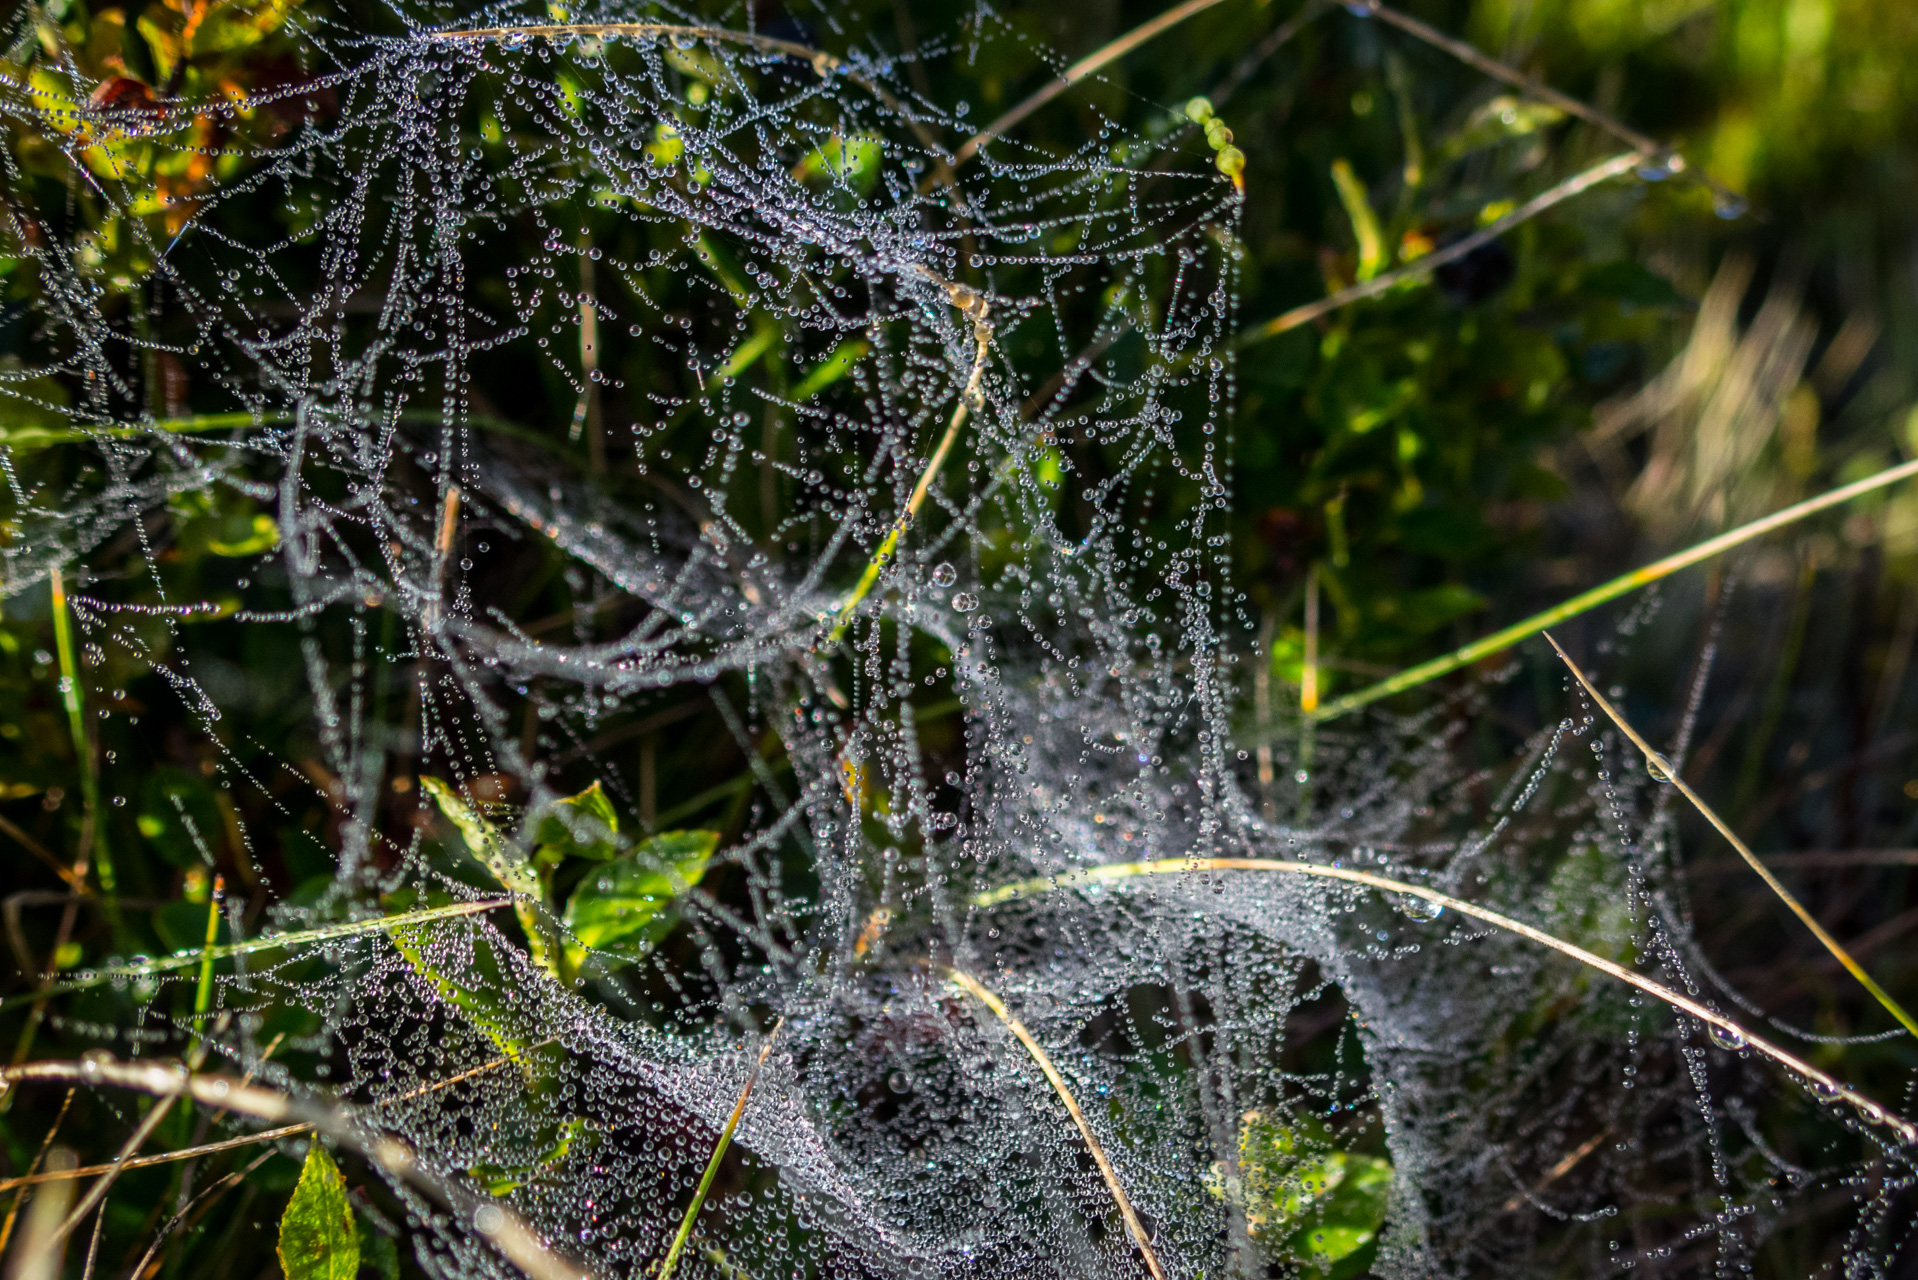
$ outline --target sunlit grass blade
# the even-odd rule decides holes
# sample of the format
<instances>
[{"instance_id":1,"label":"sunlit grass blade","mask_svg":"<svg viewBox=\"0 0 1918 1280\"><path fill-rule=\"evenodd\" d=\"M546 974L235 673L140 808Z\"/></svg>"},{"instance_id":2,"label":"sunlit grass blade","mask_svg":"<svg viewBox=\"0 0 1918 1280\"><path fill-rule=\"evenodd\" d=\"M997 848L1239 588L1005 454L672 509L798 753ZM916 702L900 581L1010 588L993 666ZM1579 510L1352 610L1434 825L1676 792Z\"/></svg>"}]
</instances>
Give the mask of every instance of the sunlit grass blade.
<instances>
[{"instance_id":1,"label":"sunlit grass blade","mask_svg":"<svg viewBox=\"0 0 1918 1280\"><path fill-rule=\"evenodd\" d=\"M1446 654L1410 668L1384 680L1324 704L1316 714L1318 721L1330 720L1475 663L1559 623L1783 526L1918 474L1918 458L1783 509L1606 582L1567 601Z\"/></svg>"},{"instance_id":2,"label":"sunlit grass blade","mask_svg":"<svg viewBox=\"0 0 1918 1280\"><path fill-rule=\"evenodd\" d=\"M995 993L961 970L946 970L947 978L980 1001L1019 1040L1055 1090L1080 1132L1115 1201L1128 1231L1155 1280L1166 1280L1164 1271L1114 1169L1066 1082L1043 1048L1019 1020L1006 1007Z\"/></svg>"},{"instance_id":3,"label":"sunlit grass blade","mask_svg":"<svg viewBox=\"0 0 1918 1280\"><path fill-rule=\"evenodd\" d=\"M299 947L392 930L514 905L513 899L490 899L421 909L406 913L346 922L298 932L265 936L213 948L194 948L172 956L94 970L41 991L0 1000L0 1011L27 1003L119 981L137 979L243 955Z\"/></svg>"},{"instance_id":4,"label":"sunlit grass blade","mask_svg":"<svg viewBox=\"0 0 1918 1280\"><path fill-rule=\"evenodd\" d=\"M730 1115L717 1140L710 1158L671 1245L655 1275L655 1280L671 1280L726 1151L784 1022L782 1017L767 1036Z\"/></svg>"},{"instance_id":5,"label":"sunlit grass blade","mask_svg":"<svg viewBox=\"0 0 1918 1280\"><path fill-rule=\"evenodd\" d=\"M1620 154L1590 167L1557 184L1473 234L1416 259L1406 265L1295 308L1241 332L1237 345L1242 348L1273 338L1348 305L1387 292L1404 282L1428 276L1442 267L1474 252L1505 232L1602 183L1634 169L1645 161L1645 154L1635 151Z\"/></svg>"},{"instance_id":6,"label":"sunlit grass blade","mask_svg":"<svg viewBox=\"0 0 1918 1280\"><path fill-rule=\"evenodd\" d=\"M1892 996L1883 989L1756 856L1714 809L1682 778L1677 770L1639 734L1598 690L1550 633L1544 636L1594 702L1644 756L1661 781L1671 783L1726 840L1783 903L1804 923L1823 946L1908 1031L1918 1036L1918 1023Z\"/></svg>"},{"instance_id":7,"label":"sunlit grass blade","mask_svg":"<svg viewBox=\"0 0 1918 1280\"><path fill-rule=\"evenodd\" d=\"M1219 871L1245 871L1306 876L1344 881L1414 898L1488 924L1563 954L1629 985L1717 1029L1731 1044L1750 1047L1803 1080L1816 1096L1845 1101L1869 1123L1886 1125L1905 1143L1918 1142L1918 1127L1814 1066L1693 999L1614 962L1504 914L1423 886L1345 867L1271 859L1225 858L1178 858L1100 865L1058 875L1015 882L974 896L973 906L987 907L1064 888L1117 883L1140 877Z\"/></svg>"}]
</instances>

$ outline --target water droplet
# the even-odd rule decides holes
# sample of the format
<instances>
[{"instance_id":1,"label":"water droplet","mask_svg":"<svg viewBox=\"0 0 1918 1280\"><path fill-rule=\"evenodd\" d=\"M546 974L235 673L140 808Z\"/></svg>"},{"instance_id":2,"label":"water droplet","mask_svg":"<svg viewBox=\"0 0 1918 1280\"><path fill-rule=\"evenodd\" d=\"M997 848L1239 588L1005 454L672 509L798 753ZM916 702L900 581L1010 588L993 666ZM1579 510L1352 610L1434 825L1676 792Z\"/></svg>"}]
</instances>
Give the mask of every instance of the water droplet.
<instances>
[{"instance_id":1,"label":"water droplet","mask_svg":"<svg viewBox=\"0 0 1918 1280\"><path fill-rule=\"evenodd\" d=\"M957 571L950 562L941 562L931 571L931 581L934 586L942 588L951 586L957 580Z\"/></svg>"},{"instance_id":2,"label":"water droplet","mask_svg":"<svg viewBox=\"0 0 1918 1280\"><path fill-rule=\"evenodd\" d=\"M979 608L980 601L976 594L969 592L958 592L951 597L951 607L956 611L962 613L969 613Z\"/></svg>"}]
</instances>

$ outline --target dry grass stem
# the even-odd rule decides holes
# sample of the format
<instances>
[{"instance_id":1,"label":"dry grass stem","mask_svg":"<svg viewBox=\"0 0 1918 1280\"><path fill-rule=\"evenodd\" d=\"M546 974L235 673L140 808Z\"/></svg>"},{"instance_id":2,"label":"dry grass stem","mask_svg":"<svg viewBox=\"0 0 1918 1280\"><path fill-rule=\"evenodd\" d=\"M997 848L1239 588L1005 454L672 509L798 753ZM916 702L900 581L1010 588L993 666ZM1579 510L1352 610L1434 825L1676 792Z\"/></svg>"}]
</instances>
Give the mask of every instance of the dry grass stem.
<instances>
[{"instance_id":1,"label":"dry grass stem","mask_svg":"<svg viewBox=\"0 0 1918 1280\"><path fill-rule=\"evenodd\" d=\"M966 163L986 144L999 137L1076 83L1186 19L1217 5L1222 0L1186 0L1129 31L1072 64L1061 75L1011 108L962 145L953 153L952 164L955 168Z\"/></svg>"},{"instance_id":2,"label":"dry grass stem","mask_svg":"<svg viewBox=\"0 0 1918 1280\"><path fill-rule=\"evenodd\" d=\"M1129 1234L1138 1248L1154 1280L1166 1280L1165 1273L1116 1173L1066 1082L1041 1045L993 992L961 970L949 969L946 977L982 1003L1021 1043L1049 1081L1078 1128L1116 1203Z\"/></svg>"},{"instance_id":3,"label":"dry grass stem","mask_svg":"<svg viewBox=\"0 0 1918 1280\"><path fill-rule=\"evenodd\" d=\"M465 1183L443 1178L421 1165L407 1144L368 1127L360 1111L298 1098L221 1074L197 1074L178 1061L144 1060L129 1063L92 1057L81 1060L42 1061L0 1068L0 1082L9 1091L20 1084L43 1081L117 1087L165 1098L187 1097L203 1106L230 1110L268 1123L299 1121L415 1186L473 1228L530 1280L593 1280L592 1276L542 1242L518 1213L493 1197L480 1194ZM493 1212L477 1215L482 1206Z\"/></svg>"},{"instance_id":4,"label":"dry grass stem","mask_svg":"<svg viewBox=\"0 0 1918 1280\"><path fill-rule=\"evenodd\" d=\"M1101 865L1063 874L1020 881L974 896L973 905L986 907L1067 887L1117 883L1138 877L1213 871L1246 871L1298 875L1339 880L1411 897L1483 922L1549 948L1620 980L1718 1030L1730 1044L1756 1050L1805 1082L1816 1096L1847 1102L1867 1123L1886 1125L1905 1143L1918 1142L1918 1127L1821 1070L1691 998L1616 963L1506 915L1426 887L1346 867L1272 859L1228 858L1179 858Z\"/></svg>"},{"instance_id":5,"label":"dry grass stem","mask_svg":"<svg viewBox=\"0 0 1918 1280\"><path fill-rule=\"evenodd\" d=\"M1918 1036L1918 1023L1891 995L1884 990L1755 855L1738 835L1682 777L1669 761L1656 751L1600 692L1552 636L1547 632L1545 637L1592 700L1643 755L1659 780L1672 784L1725 839L1782 902L1804 923L1825 949L1911 1033Z\"/></svg>"}]
</instances>

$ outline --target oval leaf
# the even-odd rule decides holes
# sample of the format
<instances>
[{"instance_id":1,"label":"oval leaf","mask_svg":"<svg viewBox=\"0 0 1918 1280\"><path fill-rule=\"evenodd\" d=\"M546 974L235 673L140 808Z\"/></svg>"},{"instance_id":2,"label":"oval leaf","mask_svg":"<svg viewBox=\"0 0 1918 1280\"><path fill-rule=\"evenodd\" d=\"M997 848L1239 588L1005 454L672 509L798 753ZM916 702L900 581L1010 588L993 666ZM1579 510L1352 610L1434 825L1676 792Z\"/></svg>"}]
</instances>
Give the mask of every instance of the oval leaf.
<instances>
[{"instance_id":1,"label":"oval leaf","mask_svg":"<svg viewBox=\"0 0 1918 1280\"><path fill-rule=\"evenodd\" d=\"M610 862L580 883L568 903L564 918L576 942L568 944L568 950L603 949L631 959L650 951L677 923L676 900L699 881L718 842L718 833L707 831L665 832L642 843L633 853Z\"/></svg>"},{"instance_id":2,"label":"oval leaf","mask_svg":"<svg viewBox=\"0 0 1918 1280\"><path fill-rule=\"evenodd\" d=\"M360 1242L343 1177L323 1146L316 1139L309 1147L302 1173L282 1218L277 1251L286 1280L356 1280L360 1261Z\"/></svg>"}]
</instances>

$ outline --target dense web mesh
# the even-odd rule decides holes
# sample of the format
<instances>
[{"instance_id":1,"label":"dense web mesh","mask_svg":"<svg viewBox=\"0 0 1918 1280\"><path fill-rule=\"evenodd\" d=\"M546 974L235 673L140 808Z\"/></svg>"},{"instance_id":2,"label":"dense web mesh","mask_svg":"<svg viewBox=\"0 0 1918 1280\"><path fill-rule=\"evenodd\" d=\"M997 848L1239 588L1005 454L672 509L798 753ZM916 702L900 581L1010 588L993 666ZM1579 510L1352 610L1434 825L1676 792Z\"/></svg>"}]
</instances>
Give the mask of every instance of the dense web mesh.
<instances>
[{"instance_id":1,"label":"dense web mesh","mask_svg":"<svg viewBox=\"0 0 1918 1280\"><path fill-rule=\"evenodd\" d=\"M1516 937L1351 885L1222 870L1063 885L980 903L995 888L1102 864L1222 856L1337 862L1479 899L1731 1009L1689 942L1665 802L1591 719L1544 725L1500 768L1458 765L1476 705L1313 735L1257 722L1251 694L1255 625L1227 570L1233 375L1239 198L1172 111L1150 135L1109 128L1063 159L1001 138L956 170L941 143L977 126L880 54L810 55L833 27L740 37L684 23L529 32L525 12L409 13L414 28L378 37L317 23L298 38L302 74L250 101L117 114L89 105L64 124L86 198L110 206L149 196L80 157L115 138L207 160L217 180L178 199L167 222L124 221L161 313L192 317L192 341L168 345L99 305L105 286L79 249L8 229L45 272L63 372L89 390L71 407L36 398L30 370L0 390L89 442L98 465L59 493L14 479L5 591L16 597L189 502L247 503L270 520L236 603L159 598L162 551L147 582L79 579L71 599L88 643L146 656L218 741L267 713L222 665L194 663L193 619L237 606L243 625L298 634L313 745L336 821L321 835L336 869L275 909L286 931L511 891L554 801L599 779L626 854L690 796L646 796L622 753L672 692L703 687L748 763L723 840L694 884L654 859L676 916L648 948L586 950L562 981L539 947L571 945L555 899L251 955L218 979L236 1066L357 1104L437 1168L506 1198L557 1248L602 1276L641 1275L665 1250L767 1033L785 1020L681 1268L728 1277L1142 1275L1142 1258L1058 1093L1004 1023L944 977L956 967L998 993L1062 1071L1170 1275L1330 1273L1328 1232L1374 1230L1380 1275L1480 1274L1521 1256L1584 1274L1662 1262L1735 1272L1807 1195L1845 1199L1865 1258L1903 1239L1892 1206L1911 1170L1884 1132L1833 1112L1833 1147L1804 1168L1771 1146L1754 1116L1799 1086L1700 1025ZM510 1272L470 1227L413 1198L420 1263L446 1276ZM575 607L556 627L525 617L522 587L548 546L562 551ZM177 362L226 407L183 418L127 374ZM300 210L245 242L206 229L222 203ZM289 1006L311 1017L264 1066L260 1028ZM1365 1177L1382 1212L1337 1209L1324 1183ZM651 384L627 386L607 351L651 349ZM987 15L927 57L1014 36ZM1620 1238L1607 1218L1651 1202L1665 1225ZM1073 470L1073 443L1121 460L1095 484ZM511 358L527 382L520 400L474 373ZM220 785L273 792L276 780L227 760ZM12 94L2 107L45 126L60 105ZM661 23L608 5L570 23ZM154 1004L189 968L131 982ZM447 827L463 806L493 823L491 838ZM459 798L437 807L414 778L446 778Z\"/></svg>"}]
</instances>

